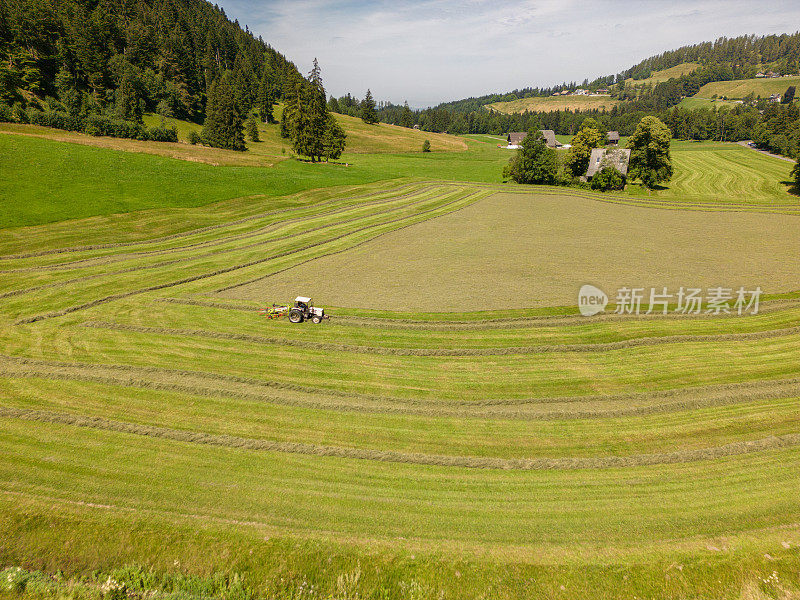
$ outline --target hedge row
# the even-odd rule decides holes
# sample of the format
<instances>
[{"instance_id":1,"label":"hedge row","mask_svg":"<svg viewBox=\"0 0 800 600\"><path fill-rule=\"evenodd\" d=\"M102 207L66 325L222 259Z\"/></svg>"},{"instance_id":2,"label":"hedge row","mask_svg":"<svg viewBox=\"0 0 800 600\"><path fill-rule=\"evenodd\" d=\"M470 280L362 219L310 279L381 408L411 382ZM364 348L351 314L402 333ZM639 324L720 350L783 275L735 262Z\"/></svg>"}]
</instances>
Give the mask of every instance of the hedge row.
<instances>
[{"instance_id":1,"label":"hedge row","mask_svg":"<svg viewBox=\"0 0 800 600\"><path fill-rule=\"evenodd\" d=\"M79 131L95 136L104 136L162 142L178 142L177 132L174 127L158 127L148 128L138 123L96 114L92 114L84 117L60 111L43 111L35 109L19 110L0 104L0 122L10 122L29 123L69 131Z\"/></svg>"}]
</instances>

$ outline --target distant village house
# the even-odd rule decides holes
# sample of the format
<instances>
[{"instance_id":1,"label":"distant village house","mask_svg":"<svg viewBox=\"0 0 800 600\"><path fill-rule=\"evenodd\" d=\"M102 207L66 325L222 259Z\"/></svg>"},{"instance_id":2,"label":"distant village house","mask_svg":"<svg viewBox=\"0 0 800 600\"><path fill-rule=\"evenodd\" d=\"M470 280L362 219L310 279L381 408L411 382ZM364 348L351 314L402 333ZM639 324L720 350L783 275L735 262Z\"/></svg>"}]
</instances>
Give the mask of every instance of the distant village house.
<instances>
[{"instance_id":1,"label":"distant village house","mask_svg":"<svg viewBox=\"0 0 800 600\"><path fill-rule=\"evenodd\" d=\"M563 146L556 138L553 130L539 130L547 146L551 148L559 148ZM508 147L518 147L527 136L527 132L512 132L507 135Z\"/></svg>"}]
</instances>

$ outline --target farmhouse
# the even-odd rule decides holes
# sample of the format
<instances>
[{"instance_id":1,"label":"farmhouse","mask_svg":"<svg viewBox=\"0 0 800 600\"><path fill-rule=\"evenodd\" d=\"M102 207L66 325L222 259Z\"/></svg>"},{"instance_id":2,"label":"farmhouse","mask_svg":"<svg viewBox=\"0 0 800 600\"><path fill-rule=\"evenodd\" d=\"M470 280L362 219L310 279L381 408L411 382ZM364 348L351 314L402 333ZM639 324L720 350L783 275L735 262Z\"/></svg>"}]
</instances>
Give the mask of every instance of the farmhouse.
<instances>
[{"instance_id":1,"label":"farmhouse","mask_svg":"<svg viewBox=\"0 0 800 600\"><path fill-rule=\"evenodd\" d=\"M589 180L602 169L608 167L613 167L625 177L627 176L631 150L616 148L612 149L594 148L591 153L589 164L585 177Z\"/></svg>"},{"instance_id":2,"label":"farmhouse","mask_svg":"<svg viewBox=\"0 0 800 600\"><path fill-rule=\"evenodd\" d=\"M562 144L556 140L554 130L539 130L548 147L554 148L558 148L562 146ZM507 141L509 146L519 146L527 136L527 132L512 132L507 135Z\"/></svg>"},{"instance_id":3,"label":"farmhouse","mask_svg":"<svg viewBox=\"0 0 800 600\"><path fill-rule=\"evenodd\" d=\"M607 141L608 145L618 145L620 140L620 135L618 131L609 131L607 134Z\"/></svg>"}]
</instances>

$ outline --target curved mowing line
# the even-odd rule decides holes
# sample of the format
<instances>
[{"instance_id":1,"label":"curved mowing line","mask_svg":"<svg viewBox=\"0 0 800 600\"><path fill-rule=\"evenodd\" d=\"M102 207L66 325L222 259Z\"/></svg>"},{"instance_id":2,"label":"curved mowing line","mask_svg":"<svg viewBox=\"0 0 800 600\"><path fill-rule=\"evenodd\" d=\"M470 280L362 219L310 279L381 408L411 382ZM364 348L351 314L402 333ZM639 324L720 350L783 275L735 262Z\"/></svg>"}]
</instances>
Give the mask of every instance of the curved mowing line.
<instances>
[{"instance_id":1,"label":"curved mowing line","mask_svg":"<svg viewBox=\"0 0 800 600\"><path fill-rule=\"evenodd\" d=\"M630 348L668 344L737 341L770 339L800 334L800 326L763 331L725 334L681 335L670 335L658 337L644 337L612 342L573 344L471 348L412 348L352 345L260 336L249 334L223 332L195 329L183 329L143 326L102 321L88 321L81 323L83 327L140 333L210 339L231 340L263 345L275 345L323 351L346 352L376 355L432 357L485 356L519 355L524 354L604 352Z\"/></svg>"},{"instance_id":2,"label":"curved mowing line","mask_svg":"<svg viewBox=\"0 0 800 600\"><path fill-rule=\"evenodd\" d=\"M435 399L408 399L311 387L303 385L209 372L199 372L148 366L142 367L117 364L69 363L0 355L0 375L12 378L40 378L58 381L76 381L180 393L215 398L223 397L319 410L372 413L405 414L433 417L475 418L501 420L571 420L654 415L800 396L800 378L711 385L697 387L608 395L547 397L512 399L488 399L454 401ZM539 412L530 411L552 404L567 404L569 408ZM622 407L586 409L586 404L623 403ZM275 395L289 392L289 396Z\"/></svg>"},{"instance_id":3,"label":"curved mowing line","mask_svg":"<svg viewBox=\"0 0 800 600\"><path fill-rule=\"evenodd\" d=\"M399 231L418 224L423 221L414 221L414 222L392 229L341 249L317 255L259 277L216 289L214 293L219 293L261 281L268 278L324 257L335 255L355 249L367 243L375 240L385 235ZM382 224L388 224L412 217L430 213L451 205L462 199L470 200L470 202L458 208L425 219L430 220L441 216L453 214L465 208L486 197L485 192L477 192L464 198L460 198L431 209L423 211L409 217L404 217L388 221ZM373 226L366 226L339 237L343 237L371 228ZM332 241L340 238L336 237Z\"/></svg>"},{"instance_id":4,"label":"curved mowing line","mask_svg":"<svg viewBox=\"0 0 800 600\"><path fill-rule=\"evenodd\" d=\"M0 299L31 293L45 289L61 287L80 282L111 276L159 268L176 264L209 258L292 239L330 228L365 219L376 217L403 210L423 203L437 200L446 196L425 197L419 200L383 210L322 225L295 233L270 238L261 241L235 247L208 252L155 263L130 267L123 269L78 277L31 287L12 290L0 294ZM133 255L124 255L119 258L115 256L103 257L97 262L89 266L97 266L123 260ZM212 241L217 245L235 241L240 236L234 236ZM162 251L154 251L150 254L170 253L177 250L186 251L187 246L179 249L170 249ZM50 270L50 265L39 267L29 267L31 271ZM246 237L263 234L263 230L257 234L242 234ZM412 193L402 198L415 197L420 194ZM432 186L424 191L436 189ZM333 214L338 211L332 211L328 214ZM210 243L204 242L197 245Z\"/></svg>"},{"instance_id":5,"label":"curved mowing line","mask_svg":"<svg viewBox=\"0 0 800 600\"><path fill-rule=\"evenodd\" d=\"M45 265L20 268L0 271L1 273L69 270L77 268L88 262L92 262L91 267L140 257L166 254L187 251L193 248L208 247L219 245L242 239L259 236L286 225L327 216L371 206L399 201L423 195L429 192L447 186L427 186L406 194L353 205L349 205L328 211L304 217L297 217L282 221L273 222L256 230L166 249L107 255ZM414 205L433 198L423 198L418 201L402 205L394 208L367 214L347 220L335 222L331 224L310 229L300 233L281 236L267 241L277 241L359 219L382 214ZM259 244L252 244L228 250L232 251L252 247ZM448 186L457 189L464 189L457 186ZM202 256L211 256L216 253L210 253ZM190 260L190 256L180 260Z\"/></svg>"},{"instance_id":6,"label":"curved mowing line","mask_svg":"<svg viewBox=\"0 0 800 600\"><path fill-rule=\"evenodd\" d=\"M788 434L754 440L735 442L719 446L665 453L624 456L544 458L526 459L509 459L485 457L440 455L310 444L299 442L282 442L167 428L59 412L12 408L0 406L0 417L72 426L190 443L258 451L265 451L397 463L403 463L433 466L522 471L627 468L703 461L777 449L792 448L800 445L800 433Z\"/></svg>"},{"instance_id":7,"label":"curved mowing line","mask_svg":"<svg viewBox=\"0 0 800 600\"><path fill-rule=\"evenodd\" d=\"M205 279L249 267L294 254L347 237L359 232L380 227L404 220L411 219L445 208L457 202L471 200L470 204L484 196L480 193L460 197L433 208L410 215L396 218L373 225L365 226L331 238L310 244L305 246L241 264L229 266L210 273L199 274L178 280L120 293L114 294L93 300L89 302L59 310L20 319L16 321L17 325L28 324L42 320L58 317L97 306L109 302L149 292L173 287Z\"/></svg>"},{"instance_id":8,"label":"curved mowing line","mask_svg":"<svg viewBox=\"0 0 800 600\"><path fill-rule=\"evenodd\" d=\"M673 312L665 314L635 315L609 313L588 317L573 315L548 315L492 318L468 320L427 320L403 318L359 316L331 314L337 325L398 329L448 331L455 329L465 330L503 329L511 326L528 327L549 327L561 325L591 325L604 322L645 321L696 319L749 318L757 315L748 314L738 315L733 313L716 315L702 314L682 314ZM158 302L244 312L257 312L261 308L250 305L217 302L184 298L153 298L153 302ZM800 299L774 300L765 302L760 305L758 315L773 313L793 308L800 305Z\"/></svg>"},{"instance_id":9,"label":"curved mowing line","mask_svg":"<svg viewBox=\"0 0 800 600\"><path fill-rule=\"evenodd\" d=\"M334 198L320 203L275 210L245 217L232 221L150 239L133 241L59 248L28 253L5 255L0 255L0 260L14 260L56 254L114 248L156 243L200 234L210 231L233 226L269 216L327 205L336 202L344 202L377 195L384 193L388 194L393 192L402 191L410 187L422 185L417 182L403 185L383 192L379 191L361 195L342 198ZM262 197L264 195L244 196L243 199ZM453 181L445 183L452 185Z\"/></svg>"},{"instance_id":10,"label":"curved mowing line","mask_svg":"<svg viewBox=\"0 0 800 600\"><path fill-rule=\"evenodd\" d=\"M680 202L670 199L661 199L650 197L646 197L609 195L599 192L592 194L569 188L556 188L549 186L531 186L528 190L515 185L506 188L498 184L476 182L471 185L481 188L488 188L500 193L508 193L528 195L537 194L555 196L571 196L605 203L670 210L694 210L700 212L752 212L772 214L784 214L792 216L800 216L800 208L791 198L787 198L787 204L776 205L772 204L697 202ZM436 183L446 183L446 180L431 180Z\"/></svg>"}]
</instances>

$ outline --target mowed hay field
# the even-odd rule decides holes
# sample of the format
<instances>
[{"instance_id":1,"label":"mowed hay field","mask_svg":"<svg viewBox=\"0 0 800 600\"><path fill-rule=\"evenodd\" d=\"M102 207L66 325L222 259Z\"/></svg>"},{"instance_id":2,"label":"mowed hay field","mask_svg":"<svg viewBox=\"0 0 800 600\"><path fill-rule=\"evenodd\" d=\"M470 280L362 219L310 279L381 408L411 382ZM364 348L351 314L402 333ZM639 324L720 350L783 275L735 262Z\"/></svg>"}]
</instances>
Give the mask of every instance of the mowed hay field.
<instances>
[{"instance_id":1,"label":"mowed hay field","mask_svg":"<svg viewBox=\"0 0 800 600\"><path fill-rule=\"evenodd\" d=\"M675 211L598 202L596 198L583 198L552 192L548 194L525 193L492 195L459 211L381 236L351 251L329 255L269 277L225 291L224 296L259 301L290 297L297 288L333 306L425 312L511 309L575 304L580 286L591 282L610 294L621 287L709 287L721 285L751 289L759 284L768 294L796 290L800 281L800 263L786 258L800 255L797 216L739 213Z\"/></svg>"},{"instance_id":2,"label":"mowed hay field","mask_svg":"<svg viewBox=\"0 0 800 600\"><path fill-rule=\"evenodd\" d=\"M620 102L607 95L587 96L569 95L567 96L554 96L525 98L506 102L498 102L486 105L487 108L506 114L519 113L530 111L549 112L563 110L581 111L593 109L602 110L609 110Z\"/></svg>"},{"instance_id":3,"label":"mowed hay field","mask_svg":"<svg viewBox=\"0 0 800 600\"><path fill-rule=\"evenodd\" d=\"M744 98L752 93L763 98L767 98L773 94L784 94L788 87L800 85L800 76L793 76L789 77L767 78L713 82L703 85L694 97L709 98L715 94L720 97L724 96L730 98Z\"/></svg>"},{"instance_id":4,"label":"mowed hay field","mask_svg":"<svg viewBox=\"0 0 800 600\"><path fill-rule=\"evenodd\" d=\"M447 598L789 598L800 593L800 411L800 295L796 270L798 202L780 186L791 165L738 146L675 144L676 170L708 172L715 184L682 180L651 195L508 186L484 182L481 173L508 156L489 143L469 141L469 152L437 153L434 162L401 154L362 157L374 169L429 168L478 181L317 179L318 188L256 194L203 204L187 195L185 204L0 230L0 562L70 576L76 573L158 587L155 598L188 588L193 598L208 597L221 581L235 589L219 596L236 599ZM768 293L757 315L578 316L571 292L564 307L554 291L578 271L600 286L626 273L639 285L701 285L717 271L712 285L761 285ZM365 292L319 325L264 319L257 309L307 292L331 308L331 292L347 281ZM203 193L246 170L190 164L185 177ZM139 174L160 182L179 161L139 155ZM320 269L319 265L358 256L376 266L370 281L356 279L364 265ZM461 293L441 293L441 284L482 264ZM410 292L408 310L391 309L399 282ZM528 299L507 311L502 286ZM284 160L294 176L316 167ZM78 178L63 184L78 199ZM266 290L268 282L281 280L284 290ZM740 167L746 178L722 175ZM101 185L86 175L86 190Z\"/></svg>"}]
</instances>

